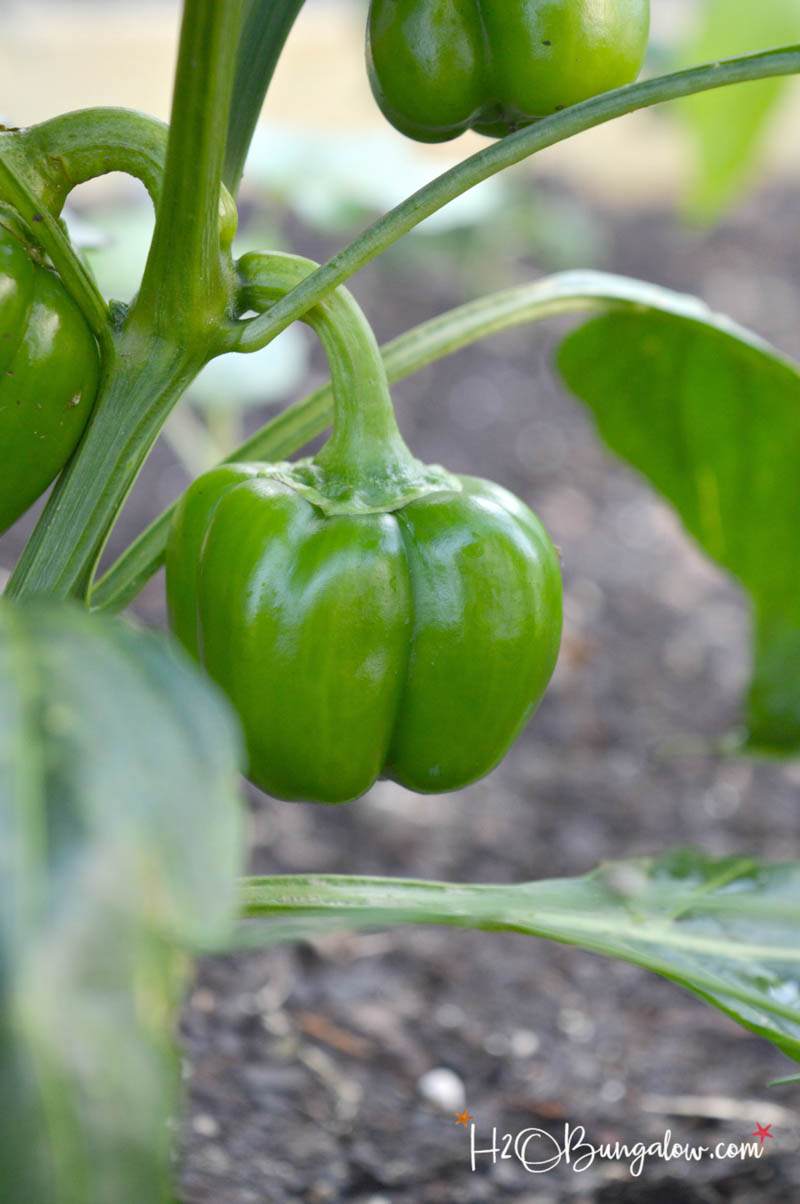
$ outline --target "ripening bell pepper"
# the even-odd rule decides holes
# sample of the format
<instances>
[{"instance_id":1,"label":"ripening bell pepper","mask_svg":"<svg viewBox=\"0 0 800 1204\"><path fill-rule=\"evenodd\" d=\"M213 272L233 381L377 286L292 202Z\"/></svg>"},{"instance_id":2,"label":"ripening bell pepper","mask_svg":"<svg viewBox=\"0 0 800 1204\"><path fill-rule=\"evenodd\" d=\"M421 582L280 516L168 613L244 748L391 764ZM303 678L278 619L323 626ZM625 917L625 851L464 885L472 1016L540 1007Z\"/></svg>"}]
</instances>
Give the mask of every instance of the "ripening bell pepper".
<instances>
[{"instance_id":1,"label":"ripening bell pepper","mask_svg":"<svg viewBox=\"0 0 800 1204\"><path fill-rule=\"evenodd\" d=\"M64 466L78 442L91 412L98 384L100 364L98 347L80 310L53 269L36 262L15 215L0 208L0 533L6 529L39 497Z\"/></svg>"},{"instance_id":2,"label":"ripening bell pepper","mask_svg":"<svg viewBox=\"0 0 800 1204\"><path fill-rule=\"evenodd\" d=\"M497 138L577 102L635 80L644 59L649 34L649 0L371 0L367 31L367 66L374 96L387 119L403 134L422 142L447 141L470 129Z\"/></svg>"},{"instance_id":3,"label":"ripening bell pepper","mask_svg":"<svg viewBox=\"0 0 800 1204\"><path fill-rule=\"evenodd\" d=\"M334 389L334 432L315 459L281 464L229 464L213 470L193 483L177 509L167 550L168 608L172 629L230 697L244 725L252 780L276 797L336 803L359 797L382 775L420 792L443 792L461 787L487 774L502 758L536 707L555 667L561 632L561 585L557 555L540 522L520 500L498 485L418 463L399 436L377 347L348 293L341 289L312 316L330 356ZM250 256L251 277L271 278L279 258ZM251 291L254 309L274 300L266 286Z\"/></svg>"}]
</instances>

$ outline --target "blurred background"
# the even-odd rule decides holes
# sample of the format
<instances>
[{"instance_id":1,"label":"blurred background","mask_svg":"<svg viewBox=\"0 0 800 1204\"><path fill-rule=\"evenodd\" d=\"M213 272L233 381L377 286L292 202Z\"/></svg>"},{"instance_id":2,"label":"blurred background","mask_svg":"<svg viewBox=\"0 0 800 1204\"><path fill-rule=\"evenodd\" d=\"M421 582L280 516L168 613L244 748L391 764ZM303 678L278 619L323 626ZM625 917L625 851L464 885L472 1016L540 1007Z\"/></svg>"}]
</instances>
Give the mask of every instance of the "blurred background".
<instances>
[{"instance_id":1,"label":"blurred background","mask_svg":"<svg viewBox=\"0 0 800 1204\"><path fill-rule=\"evenodd\" d=\"M767 1089L767 1080L792 1070L774 1050L676 989L633 968L514 936L431 930L321 940L307 946L202 963L183 1016L187 1110L180 1126L180 1199L188 1204L355 1201L361 1204L498 1201L783 1201L793 1198L800 1144L797 1088ZM587 416L554 377L552 354L563 322L499 335L396 386L399 423L417 455L508 485L538 512L565 556L565 639L554 684L527 732L491 778L455 795L424 799L382 782L365 799L340 810L282 803L249 793L254 872L356 872L481 882L586 873L600 861L694 843L716 854L750 852L776 859L797 858L800 767L720 758L712 745L736 723L738 698L747 678L748 612L742 594L691 546L670 510L599 445ZM382 341L470 297L565 268L594 266L693 293L800 358L800 91L795 81L753 85L626 118L547 151L466 195L357 275L351 284ZM432 148L408 142L385 123L372 100L362 59L366 0L307 0L276 73L244 178L236 251L278 247L324 260L403 196L486 143L477 135ZM0 122L22 126L82 105L124 105L168 118L179 14L176 0L4 1L0 58ZM262 353L212 363L174 413L113 534L105 563L203 471L277 411L324 380L325 364L306 328L292 328ZM511 1162L469 1171L468 1145L451 1116L466 1105L485 1133L582 1123L591 1140L657 1140L669 1126L679 1141L738 1140L769 1119L779 1139L758 1164L651 1165L640 1182L615 1163L532 1178ZM646 74L800 39L800 0L653 0L653 36ZM136 289L153 223L143 188L113 175L74 192L66 219L106 295L127 301ZM0 575L7 576L35 520L38 506L0 540ZM163 623L163 580L157 577L133 607L146 622Z\"/></svg>"}]
</instances>

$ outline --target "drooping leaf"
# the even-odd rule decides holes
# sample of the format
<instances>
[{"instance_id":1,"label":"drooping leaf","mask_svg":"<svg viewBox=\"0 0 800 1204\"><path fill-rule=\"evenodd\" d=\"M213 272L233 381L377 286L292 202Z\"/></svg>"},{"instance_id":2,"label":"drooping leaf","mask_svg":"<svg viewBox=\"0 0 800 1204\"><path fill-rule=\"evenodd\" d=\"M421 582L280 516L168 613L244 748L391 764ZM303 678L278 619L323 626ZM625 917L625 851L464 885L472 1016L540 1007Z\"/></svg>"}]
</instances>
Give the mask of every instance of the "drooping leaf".
<instances>
[{"instance_id":1,"label":"drooping leaf","mask_svg":"<svg viewBox=\"0 0 800 1204\"><path fill-rule=\"evenodd\" d=\"M680 102L680 111L693 144L694 164L688 207L693 216L707 220L715 218L742 191L754 169L771 117L785 94L789 81L782 77L689 97ZM741 53L796 42L800 33L800 0L706 0L692 5L696 22L686 45L682 47L681 60L687 64L714 61Z\"/></svg>"},{"instance_id":2,"label":"drooping leaf","mask_svg":"<svg viewBox=\"0 0 800 1204\"><path fill-rule=\"evenodd\" d=\"M557 362L568 386L592 409L600 434L611 449L639 470L675 507L689 532L709 555L742 583L751 595L755 628L753 677L747 707L748 748L787 755L800 749L800 504L800 371L771 347L724 320L698 311L682 313L644 309L606 313L575 330L561 345Z\"/></svg>"},{"instance_id":3,"label":"drooping leaf","mask_svg":"<svg viewBox=\"0 0 800 1204\"><path fill-rule=\"evenodd\" d=\"M234 194L238 189L249 147L266 94L285 42L305 0L245 0L233 89L234 103L230 111L223 179Z\"/></svg>"},{"instance_id":4,"label":"drooping leaf","mask_svg":"<svg viewBox=\"0 0 800 1204\"><path fill-rule=\"evenodd\" d=\"M727 1013L745 1027L767 1039L792 1058L800 1061L800 863L767 865L741 856L716 861L695 850L681 850L658 857L605 863L586 877L497 886L331 876L252 878L244 883L244 916L234 943L242 948L278 941L308 939L336 928L383 928L416 922L488 930L509 930L548 938L638 964L678 983Z\"/></svg>"},{"instance_id":5,"label":"drooping leaf","mask_svg":"<svg viewBox=\"0 0 800 1204\"><path fill-rule=\"evenodd\" d=\"M239 867L240 821L236 790L239 737L227 709L188 662L158 637L117 621L97 620L66 606L0 603L0 1198L6 1204L55 1204L170 1199L168 1117L175 1103L177 1082L172 1026L185 977L185 948L218 940L230 921Z\"/></svg>"}]
</instances>

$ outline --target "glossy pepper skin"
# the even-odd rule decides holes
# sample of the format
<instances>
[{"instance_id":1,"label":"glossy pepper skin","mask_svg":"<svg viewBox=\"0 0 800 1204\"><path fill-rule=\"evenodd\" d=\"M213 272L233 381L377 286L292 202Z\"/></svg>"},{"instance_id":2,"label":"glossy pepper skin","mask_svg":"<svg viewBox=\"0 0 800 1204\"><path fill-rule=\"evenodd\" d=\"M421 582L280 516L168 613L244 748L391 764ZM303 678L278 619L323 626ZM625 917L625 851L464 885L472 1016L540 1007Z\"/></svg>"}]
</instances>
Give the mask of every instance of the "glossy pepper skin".
<instances>
[{"instance_id":1,"label":"glossy pepper skin","mask_svg":"<svg viewBox=\"0 0 800 1204\"><path fill-rule=\"evenodd\" d=\"M5 530L40 496L64 465L77 444L91 412L99 379L99 352L94 339L80 311L53 270L34 261L14 216L0 209L0 533Z\"/></svg>"},{"instance_id":2,"label":"glossy pepper skin","mask_svg":"<svg viewBox=\"0 0 800 1204\"><path fill-rule=\"evenodd\" d=\"M167 552L168 604L172 629L230 697L243 723L249 752L249 774L258 785L277 797L339 803L363 795L380 775L421 793L455 790L485 775L499 762L538 704L556 663L561 629L561 587L557 556L540 522L522 502L496 484L468 477L453 478L397 510L364 514L325 514L306 496L300 474L293 488L293 466L224 465L197 480L182 499Z\"/></svg>"},{"instance_id":3,"label":"glossy pepper skin","mask_svg":"<svg viewBox=\"0 0 800 1204\"><path fill-rule=\"evenodd\" d=\"M469 128L497 138L570 105L635 80L644 59L649 31L649 0L371 0L367 33L367 67L374 95L386 118L402 133L420 142L437 142L452 139Z\"/></svg>"}]
</instances>

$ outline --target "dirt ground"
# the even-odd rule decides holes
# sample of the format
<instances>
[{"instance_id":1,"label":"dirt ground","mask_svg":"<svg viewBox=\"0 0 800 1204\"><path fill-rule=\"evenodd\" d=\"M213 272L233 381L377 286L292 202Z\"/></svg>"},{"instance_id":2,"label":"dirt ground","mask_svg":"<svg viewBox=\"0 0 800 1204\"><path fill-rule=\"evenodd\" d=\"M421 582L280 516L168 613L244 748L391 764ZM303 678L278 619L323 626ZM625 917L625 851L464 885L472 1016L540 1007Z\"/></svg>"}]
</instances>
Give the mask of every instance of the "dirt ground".
<instances>
[{"instance_id":1,"label":"dirt ground","mask_svg":"<svg viewBox=\"0 0 800 1204\"><path fill-rule=\"evenodd\" d=\"M187 1097L176 1168L182 1204L480 1204L485 1201L665 1204L750 1204L797 1199L800 1089L766 1087L793 1067L768 1045L671 984L628 966L523 936L422 929L336 937L306 945L203 961L181 1021ZM501 767L486 780L453 796L421 798L382 782L363 800L338 810L277 802L251 792L253 872L346 872L498 883L583 873L601 861L692 844L719 855L744 851L775 859L800 858L797 812L800 767L717 758L708 746L736 722L738 693L746 680L748 619L744 598L686 541L670 512L634 474L603 452L580 405L555 383L551 369L553 326L503 335L424 372L395 389L401 425L417 455L500 481L521 495L541 515L564 554L566 625L560 668L537 716ZM751 200L714 233L690 233L668 212L599 213L604 266L698 294L795 354L800 350L800 251L796 237L797 193L774 191ZM676 1142L743 1141L759 1123L773 1125L760 1161L649 1162L638 1179L619 1161L532 1175L512 1160L470 1162L468 1133L453 1118L464 1106L475 1119L482 1147L492 1136L539 1126L558 1137L565 1122L585 1127L588 1141L656 1142L670 1129ZM437 256L397 257L363 271L354 286L383 339L465 298L463 287L446 283ZM158 448L114 537L118 545L141 526L179 472L168 451ZM320 258L332 249L317 234L295 228L296 250ZM144 592L138 612L149 620L163 615L161 582ZM424 1075L440 1067L453 1072L435 1102L426 1096ZM23 524L4 541L4 564L23 537ZM514 270L529 279L543 264L530 262Z\"/></svg>"}]
</instances>

